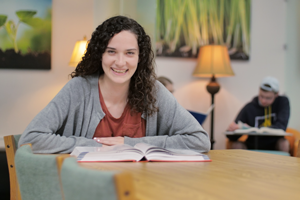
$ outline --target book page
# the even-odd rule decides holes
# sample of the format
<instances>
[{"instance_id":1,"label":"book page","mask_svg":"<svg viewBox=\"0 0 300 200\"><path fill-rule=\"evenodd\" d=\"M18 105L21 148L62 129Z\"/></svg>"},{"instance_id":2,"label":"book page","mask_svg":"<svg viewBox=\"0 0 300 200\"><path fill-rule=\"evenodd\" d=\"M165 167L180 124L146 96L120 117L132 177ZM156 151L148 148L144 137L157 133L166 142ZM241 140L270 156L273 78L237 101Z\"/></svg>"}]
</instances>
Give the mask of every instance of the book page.
<instances>
[{"instance_id":1,"label":"book page","mask_svg":"<svg viewBox=\"0 0 300 200\"><path fill-rule=\"evenodd\" d=\"M139 143L135 145L135 148L137 148L144 152L146 159L150 161L202 161L209 160L209 158L200 153L191 150L181 149L166 149L147 144L143 143Z\"/></svg>"},{"instance_id":2,"label":"book page","mask_svg":"<svg viewBox=\"0 0 300 200\"><path fill-rule=\"evenodd\" d=\"M96 152L101 151L101 148L103 147L92 147L78 146L79 147L75 147L73 151L72 151L70 155L73 156L77 157L80 153L85 152Z\"/></svg>"},{"instance_id":3,"label":"book page","mask_svg":"<svg viewBox=\"0 0 300 200\"><path fill-rule=\"evenodd\" d=\"M235 131L232 132L237 133L248 133L255 132L259 132L259 129L255 127L248 127L250 128L245 129L247 128L240 129L236 129Z\"/></svg>"},{"instance_id":4,"label":"book page","mask_svg":"<svg viewBox=\"0 0 300 200\"><path fill-rule=\"evenodd\" d=\"M281 129L276 129L267 127L263 127L259 129L260 133L268 133L274 135L285 135L286 133L285 131Z\"/></svg>"},{"instance_id":5,"label":"book page","mask_svg":"<svg viewBox=\"0 0 300 200\"><path fill-rule=\"evenodd\" d=\"M248 134L250 135L255 133L256 134L270 135L271 137L272 135L277 136L275 135L281 136L288 135L285 131L281 129L277 129L266 127L257 128L255 127L251 127L247 129L238 129L232 132L225 132L226 135L243 134Z\"/></svg>"},{"instance_id":6,"label":"book page","mask_svg":"<svg viewBox=\"0 0 300 200\"><path fill-rule=\"evenodd\" d=\"M137 161L141 160L144 156L144 154L139 150L130 146L131 145L122 144L124 145L117 145L101 147L76 147L71 154L72 156L72 154L76 156L77 154L77 158L78 162L90 162L121 161Z\"/></svg>"}]
</instances>

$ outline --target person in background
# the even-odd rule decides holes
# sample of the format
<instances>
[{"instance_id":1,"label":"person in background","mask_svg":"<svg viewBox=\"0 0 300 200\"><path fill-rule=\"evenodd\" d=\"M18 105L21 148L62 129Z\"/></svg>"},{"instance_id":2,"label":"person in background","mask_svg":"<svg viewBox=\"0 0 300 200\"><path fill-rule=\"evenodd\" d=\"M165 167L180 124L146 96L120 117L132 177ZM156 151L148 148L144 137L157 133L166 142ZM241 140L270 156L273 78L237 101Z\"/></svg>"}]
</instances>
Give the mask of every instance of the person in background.
<instances>
[{"instance_id":1,"label":"person in background","mask_svg":"<svg viewBox=\"0 0 300 200\"><path fill-rule=\"evenodd\" d=\"M254 97L252 101L244 106L236 118L235 121L230 124L227 130L232 131L241 128L238 124L239 121L245 124L243 126L258 127L268 127L278 129L286 130L290 114L290 107L288 98L285 96L278 96L279 88L279 83L277 79L273 77L267 76L261 82L258 96ZM278 150L282 151L289 152L289 142L282 136L258 136L258 149L265 150ZM240 136L234 135L226 135L232 143L232 148L237 149L254 149L255 140L255 136L248 136L247 140L244 143L237 141Z\"/></svg>"},{"instance_id":2,"label":"person in background","mask_svg":"<svg viewBox=\"0 0 300 200\"><path fill-rule=\"evenodd\" d=\"M169 78L162 76L161 76L156 79L159 81L172 93L174 92L174 88L173 83Z\"/></svg>"},{"instance_id":3,"label":"person in background","mask_svg":"<svg viewBox=\"0 0 300 200\"><path fill-rule=\"evenodd\" d=\"M154 54L151 48L151 41L141 25L134 20L123 16L116 16L106 20L95 29L88 44L86 52L82 60L71 75L71 79L45 108L32 120L21 136L18 146L30 142L34 153L69 153L77 146L108 146L120 144L127 144L133 146L138 143L145 143L163 148L182 149L189 149L201 152L207 152L210 148L210 143L207 133L195 119L179 104L171 93L161 84L157 81L154 69Z\"/></svg>"}]
</instances>

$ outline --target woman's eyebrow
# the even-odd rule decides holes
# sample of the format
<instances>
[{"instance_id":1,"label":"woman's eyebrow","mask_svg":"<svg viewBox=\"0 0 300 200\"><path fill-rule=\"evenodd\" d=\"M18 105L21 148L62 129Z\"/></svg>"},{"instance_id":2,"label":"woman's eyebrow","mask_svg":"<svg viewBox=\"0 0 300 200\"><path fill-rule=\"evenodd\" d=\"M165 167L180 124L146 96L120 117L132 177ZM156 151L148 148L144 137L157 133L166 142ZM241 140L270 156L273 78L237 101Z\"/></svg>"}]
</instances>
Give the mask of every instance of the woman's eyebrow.
<instances>
[{"instance_id":1,"label":"woman's eyebrow","mask_svg":"<svg viewBox=\"0 0 300 200\"><path fill-rule=\"evenodd\" d=\"M127 49L127 51L137 51L137 49L135 48L131 48L133 49Z\"/></svg>"},{"instance_id":2,"label":"woman's eyebrow","mask_svg":"<svg viewBox=\"0 0 300 200\"><path fill-rule=\"evenodd\" d=\"M126 49L126 51L137 51L137 49L135 48L129 48L131 49ZM111 47L107 47L107 49L116 50L116 48Z\"/></svg>"}]
</instances>

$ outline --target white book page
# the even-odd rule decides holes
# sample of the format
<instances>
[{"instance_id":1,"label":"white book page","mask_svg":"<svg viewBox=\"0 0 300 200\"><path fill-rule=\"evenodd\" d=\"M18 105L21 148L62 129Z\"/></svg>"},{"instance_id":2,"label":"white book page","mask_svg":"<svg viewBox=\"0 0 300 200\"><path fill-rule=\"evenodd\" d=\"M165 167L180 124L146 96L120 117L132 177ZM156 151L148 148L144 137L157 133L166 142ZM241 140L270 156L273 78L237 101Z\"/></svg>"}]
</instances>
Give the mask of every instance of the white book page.
<instances>
[{"instance_id":1,"label":"white book page","mask_svg":"<svg viewBox=\"0 0 300 200\"><path fill-rule=\"evenodd\" d=\"M166 149L143 143L139 143L135 145L135 148L137 148L144 152L145 152L147 160L157 160L176 161L199 161L206 160L203 156L203 154L191 150L181 149Z\"/></svg>"},{"instance_id":2,"label":"white book page","mask_svg":"<svg viewBox=\"0 0 300 200\"><path fill-rule=\"evenodd\" d=\"M116 161L121 160L119 161L126 160L138 160L143 158L143 154L140 150L136 149L129 145L124 144L122 145L118 145L99 147L76 147L71 154L77 156L78 161Z\"/></svg>"},{"instance_id":3,"label":"white book page","mask_svg":"<svg viewBox=\"0 0 300 200\"><path fill-rule=\"evenodd\" d=\"M259 129L255 127L250 127L252 128L242 129L237 129L234 131L232 132L237 133L248 133L255 132L259 132Z\"/></svg>"},{"instance_id":4,"label":"white book page","mask_svg":"<svg viewBox=\"0 0 300 200\"><path fill-rule=\"evenodd\" d=\"M260 129L260 133L268 133L276 135L276 134L280 135L284 135L285 133L285 131L281 129L276 129L267 127L263 127L261 128Z\"/></svg>"},{"instance_id":5,"label":"white book page","mask_svg":"<svg viewBox=\"0 0 300 200\"><path fill-rule=\"evenodd\" d=\"M181 156L177 155L169 156L171 155L154 154L148 154L150 155L146 155L147 160L152 161L152 160L155 161L201 161L208 160L210 159L206 157L208 156L200 155L187 155Z\"/></svg>"},{"instance_id":6,"label":"white book page","mask_svg":"<svg viewBox=\"0 0 300 200\"><path fill-rule=\"evenodd\" d=\"M235 133L241 133L239 134L246 133L255 133L268 134L268 133L272 135L286 135L285 131L281 129L277 129L266 127L257 128L255 127L250 127L252 128L244 129L238 129L232 132Z\"/></svg>"},{"instance_id":7,"label":"white book page","mask_svg":"<svg viewBox=\"0 0 300 200\"><path fill-rule=\"evenodd\" d=\"M80 157L81 153L78 157L78 161L81 162L99 162L118 161L137 161L141 160L144 156L141 154L137 152L128 152L124 151L126 152L110 153L100 153L98 152L82 153L83 154L82 158Z\"/></svg>"},{"instance_id":8,"label":"white book page","mask_svg":"<svg viewBox=\"0 0 300 200\"><path fill-rule=\"evenodd\" d=\"M158 147L144 143L139 143L135 145L134 148L139 149L142 153L143 151L144 156L148 150L152 148L158 148Z\"/></svg>"},{"instance_id":9,"label":"white book page","mask_svg":"<svg viewBox=\"0 0 300 200\"><path fill-rule=\"evenodd\" d=\"M73 151L72 151L70 155L72 156L76 156L77 157L80 153L85 152L95 152L100 151L100 148L102 147L91 147L77 146L79 147L75 147Z\"/></svg>"}]
</instances>

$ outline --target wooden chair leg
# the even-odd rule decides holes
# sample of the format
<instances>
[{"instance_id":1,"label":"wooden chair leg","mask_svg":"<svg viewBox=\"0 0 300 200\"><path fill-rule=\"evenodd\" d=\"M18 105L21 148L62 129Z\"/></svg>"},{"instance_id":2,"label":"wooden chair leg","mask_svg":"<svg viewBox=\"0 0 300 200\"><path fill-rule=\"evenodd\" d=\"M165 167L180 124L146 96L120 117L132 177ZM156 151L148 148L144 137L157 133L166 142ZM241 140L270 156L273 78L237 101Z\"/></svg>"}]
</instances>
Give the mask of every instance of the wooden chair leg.
<instances>
[{"instance_id":1,"label":"wooden chair leg","mask_svg":"<svg viewBox=\"0 0 300 200\"><path fill-rule=\"evenodd\" d=\"M21 200L21 196L17 179L15 165L14 159L16 150L17 148L14 140L14 136L12 135L8 136L4 136L5 147L6 151L7 161L9 170L10 188L10 199L13 200Z\"/></svg>"}]
</instances>

